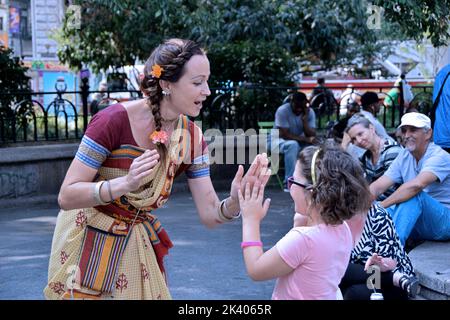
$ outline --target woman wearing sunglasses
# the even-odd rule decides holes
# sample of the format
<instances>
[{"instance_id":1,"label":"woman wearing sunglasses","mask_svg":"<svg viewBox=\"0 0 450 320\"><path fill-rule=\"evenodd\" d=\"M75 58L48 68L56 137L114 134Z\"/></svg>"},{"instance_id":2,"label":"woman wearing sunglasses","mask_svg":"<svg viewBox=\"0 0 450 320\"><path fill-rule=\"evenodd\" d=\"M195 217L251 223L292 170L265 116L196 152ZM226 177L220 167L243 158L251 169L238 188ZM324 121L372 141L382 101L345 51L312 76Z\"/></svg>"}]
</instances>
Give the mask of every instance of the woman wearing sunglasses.
<instances>
[{"instance_id":1,"label":"woman wearing sunglasses","mask_svg":"<svg viewBox=\"0 0 450 320\"><path fill-rule=\"evenodd\" d=\"M293 177L288 178L290 193L294 201L297 221L302 220L301 225L290 230L276 245L266 252L263 251L260 235L260 224L267 212L270 202L268 198L263 204L264 188L255 183L253 190L248 186L238 192L243 222L243 241L241 245L248 274L254 280L258 281L278 278L272 298L285 300L296 299L319 300L336 300L339 283L346 269L354 243L354 237L350 226L344 221L360 216L360 220L364 220L364 213L368 211L371 201L370 193L359 164L348 154L340 149L330 146L319 148L311 145L300 152L295 168Z\"/></svg>"}]
</instances>

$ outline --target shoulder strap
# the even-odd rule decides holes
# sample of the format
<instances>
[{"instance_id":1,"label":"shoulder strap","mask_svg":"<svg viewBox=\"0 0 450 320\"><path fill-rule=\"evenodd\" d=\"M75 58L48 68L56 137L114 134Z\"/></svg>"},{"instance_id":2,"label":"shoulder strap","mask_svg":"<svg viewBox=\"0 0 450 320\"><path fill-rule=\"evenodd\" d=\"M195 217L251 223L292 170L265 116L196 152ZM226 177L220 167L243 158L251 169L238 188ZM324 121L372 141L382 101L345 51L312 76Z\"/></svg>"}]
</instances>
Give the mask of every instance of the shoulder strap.
<instances>
[{"instance_id":1,"label":"shoulder strap","mask_svg":"<svg viewBox=\"0 0 450 320\"><path fill-rule=\"evenodd\" d=\"M450 71L446 76L437 95L432 107L431 114L430 112L431 127L434 128L435 116L436 110L439 104L441 95L445 84L448 77L450 76Z\"/></svg>"}]
</instances>

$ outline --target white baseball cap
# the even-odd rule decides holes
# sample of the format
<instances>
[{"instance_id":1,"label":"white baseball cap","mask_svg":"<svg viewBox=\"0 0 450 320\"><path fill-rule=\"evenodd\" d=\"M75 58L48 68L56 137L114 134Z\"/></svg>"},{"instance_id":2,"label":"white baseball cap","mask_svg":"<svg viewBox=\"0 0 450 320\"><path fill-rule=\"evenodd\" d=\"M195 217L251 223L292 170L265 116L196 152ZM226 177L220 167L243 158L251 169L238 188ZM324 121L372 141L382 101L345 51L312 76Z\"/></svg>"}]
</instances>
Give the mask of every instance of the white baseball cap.
<instances>
[{"instance_id":1,"label":"white baseball cap","mask_svg":"<svg viewBox=\"0 0 450 320\"><path fill-rule=\"evenodd\" d=\"M403 126L412 126L418 128L431 128L431 121L429 117L423 114L415 112L411 112L404 115L403 115L401 119L401 123L398 128L400 128Z\"/></svg>"}]
</instances>

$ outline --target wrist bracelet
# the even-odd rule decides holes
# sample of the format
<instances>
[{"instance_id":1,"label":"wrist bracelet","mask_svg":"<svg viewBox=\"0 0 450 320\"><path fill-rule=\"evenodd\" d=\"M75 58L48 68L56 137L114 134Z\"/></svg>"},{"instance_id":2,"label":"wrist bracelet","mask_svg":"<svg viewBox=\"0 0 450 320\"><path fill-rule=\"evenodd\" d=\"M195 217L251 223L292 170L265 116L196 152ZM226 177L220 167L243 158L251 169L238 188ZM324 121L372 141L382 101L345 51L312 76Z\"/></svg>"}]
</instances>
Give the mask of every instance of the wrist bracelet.
<instances>
[{"instance_id":1,"label":"wrist bracelet","mask_svg":"<svg viewBox=\"0 0 450 320\"><path fill-rule=\"evenodd\" d=\"M238 215L231 217L227 217L223 212L223 207L227 199L225 199L221 201L218 208L218 216L220 221L223 222L229 222L239 218L241 214L239 210L239 212Z\"/></svg>"},{"instance_id":2,"label":"wrist bracelet","mask_svg":"<svg viewBox=\"0 0 450 320\"><path fill-rule=\"evenodd\" d=\"M244 248L254 246L258 246L262 247L263 245L264 244L260 241L245 241L241 242L241 248Z\"/></svg>"},{"instance_id":3,"label":"wrist bracelet","mask_svg":"<svg viewBox=\"0 0 450 320\"><path fill-rule=\"evenodd\" d=\"M105 180L103 180L98 182L97 182L94 187L94 198L97 204L100 205L106 205L110 203L102 200L100 194L101 188L103 184L104 182L105 184Z\"/></svg>"},{"instance_id":4,"label":"wrist bracelet","mask_svg":"<svg viewBox=\"0 0 450 320\"><path fill-rule=\"evenodd\" d=\"M113 202L114 200L112 193L111 187L110 184L110 180L108 180L107 183L108 190L110 198L111 199L110 202Z\"/></svg>"},{"instance_id":5,"label":"wrist bracelet","mask_svg":"<svg viewBox=\"0 0 450 320\"><path fill-rule=\"evenodd\" d=\"M241 211L239 210L237 214L237 215L232 216L231 220L232 219L236 219L240 218L241 215ZM228 212L228 208L226 202L227 199L231 199L231 197L229 197L223 200L224 204L224 208L225 207L227 212Z\"/></svg>"}]
</instances>

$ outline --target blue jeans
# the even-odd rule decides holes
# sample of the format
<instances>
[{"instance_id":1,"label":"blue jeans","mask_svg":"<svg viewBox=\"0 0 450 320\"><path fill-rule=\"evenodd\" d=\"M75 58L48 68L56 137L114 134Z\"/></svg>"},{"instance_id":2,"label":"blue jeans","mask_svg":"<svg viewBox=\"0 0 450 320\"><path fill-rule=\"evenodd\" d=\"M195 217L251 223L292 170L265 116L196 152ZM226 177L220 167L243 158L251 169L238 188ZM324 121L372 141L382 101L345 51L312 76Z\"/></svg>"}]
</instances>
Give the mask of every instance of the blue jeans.
<instances>
[{"instance_id":1,"label":"blue jeans","mask_svg":"<svg viewBox=\"0 0 450 320\"><path fill-rule=\"evenodd\" d=\"M284 154L285 176L284 184L286 184L289 177L293 175L298 155L302 147L297 141L293 140L289 140L279 139L279 145L280 153Z\"/></svg>"},{"instance_id":2,"label":"blue jeans","mask_svg":"<svg viewBox=\"0 0 450 320\"><path fill-rule=\"evenodd\" d=\"M393 219L398 234L403 245L409 236L418 240L450 240L450 208L446 207L426 193L422 191L412 198L402 203L389 207L386 209Z\"/></svg>"}]
</instances>

